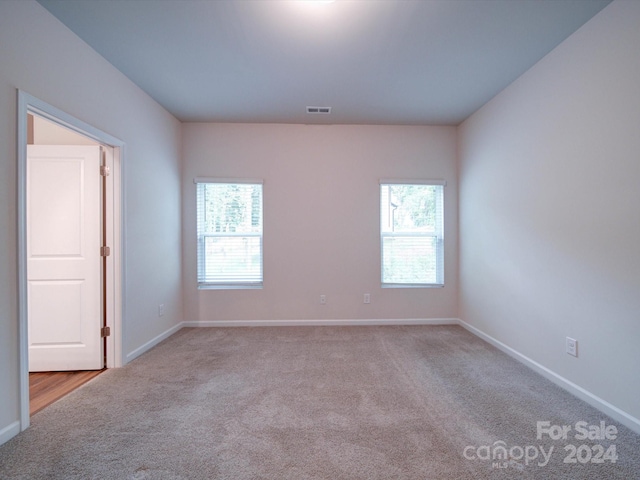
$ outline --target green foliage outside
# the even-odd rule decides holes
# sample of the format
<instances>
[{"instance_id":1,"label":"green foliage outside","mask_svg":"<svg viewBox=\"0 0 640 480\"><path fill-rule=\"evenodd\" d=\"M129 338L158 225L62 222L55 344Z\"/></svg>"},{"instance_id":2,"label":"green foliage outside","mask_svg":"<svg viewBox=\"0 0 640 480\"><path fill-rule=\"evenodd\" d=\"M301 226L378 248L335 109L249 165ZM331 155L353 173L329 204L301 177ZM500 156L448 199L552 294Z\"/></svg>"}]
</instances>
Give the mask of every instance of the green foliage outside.
<instances>
[{"instance_id":1,"label":"green foliage outside","mask_svg":"<svg viewBox=\"0 0 640 480\"><path fill-rule=\"evenodd\" d=\"M262 228L261 222L262 186L251 184L203 184L204 192L203 198L204 202L204 224L200 230L204 233L260 233Z\"/></svg>"}]
</instances>

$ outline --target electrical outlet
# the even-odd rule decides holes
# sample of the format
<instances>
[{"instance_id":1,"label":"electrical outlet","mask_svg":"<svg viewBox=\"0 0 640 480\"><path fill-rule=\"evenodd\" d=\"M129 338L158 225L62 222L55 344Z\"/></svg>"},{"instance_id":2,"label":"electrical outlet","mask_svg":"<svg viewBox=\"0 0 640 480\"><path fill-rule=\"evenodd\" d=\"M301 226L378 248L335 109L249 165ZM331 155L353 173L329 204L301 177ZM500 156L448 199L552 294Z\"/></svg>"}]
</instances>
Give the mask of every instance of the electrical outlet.
<instances>
[{"instance_id":1,"label":"electrical outlet","mask_svg":"<svg viewBox=\"0 0 640 480\"><path fill-rule=\"evenodd\" d=\"M575 339L568 337L566 337L566 353L575 357L579 356L578 355L577 351L578 347L578 343Z\"/></svg>"},{"instance_id":2,"label":"electrical outlet","mask_svg":"<svg viewBox=\"0 0 640 480\"><path fill-rule=\"evenodd\" d=\"M326 303L326 295L320 295L320 303L321 305L325 305Z\"/></svg>"},{"instance_id":3,"label":"electrical outlet","mask_svg":"<svg viewBox=\"0 0 640 480\"><path fill-rule=\"evenodd\" d=\"M160 304L158 307L158 316L160 317L164 316L165 312L165 306L164 304Z\"/></svg>"},{"instance_id":4,"label":"electrical outlet","mask_svg":"<svg viewBox=\"0 0 640 480\"><path fill-rule=\"evenodd\" d=\"M370 304L370 295L369 293L365 293L364 296L364 304Z\"/></svg>"}]
</instances>

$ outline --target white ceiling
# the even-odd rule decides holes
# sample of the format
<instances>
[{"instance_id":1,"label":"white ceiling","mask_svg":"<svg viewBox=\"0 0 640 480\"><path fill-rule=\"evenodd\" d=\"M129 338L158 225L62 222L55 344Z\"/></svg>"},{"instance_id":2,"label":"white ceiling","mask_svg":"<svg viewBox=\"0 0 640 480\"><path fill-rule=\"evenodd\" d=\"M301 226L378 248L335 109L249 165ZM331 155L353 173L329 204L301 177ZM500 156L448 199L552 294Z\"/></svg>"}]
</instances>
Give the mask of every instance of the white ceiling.
<instances>
[{"instance_id":1,"label":"white ceiling","mask_svg":"<svg viewBox=\"0 0 640 480\"><path fill-rule=\"evenodd\" d=\"M331 2L296 0L38 0L41 4L181 121L391 124L458 124L493 97L608 4L610 0L338 0ZM306 106L332 106L331 115L307 115Z\"/></svg>"}]
</instances>

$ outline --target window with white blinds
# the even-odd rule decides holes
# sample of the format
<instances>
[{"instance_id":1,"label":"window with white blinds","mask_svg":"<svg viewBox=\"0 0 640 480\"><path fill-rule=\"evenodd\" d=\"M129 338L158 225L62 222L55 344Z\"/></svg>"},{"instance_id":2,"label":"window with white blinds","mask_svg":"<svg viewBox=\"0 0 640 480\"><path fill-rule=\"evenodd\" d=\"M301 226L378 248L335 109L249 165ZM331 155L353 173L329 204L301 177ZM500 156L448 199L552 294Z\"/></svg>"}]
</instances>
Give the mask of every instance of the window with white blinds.
<instances>
[{"instance_id":1,"label":"window with white blinds","mask_svg":"<svg viewBox=\"0 0 640 480\"><path fill-rule=\"evenodd\" d=\"M261 288L263 280L262 244L263 234L263 190L261 181L250 180L244 181L216 179L200 179L195 179L197 194L197 271L199 288Z\"/></svg>"},{"instance_id":2,"label":"window with white blinds","mask_svg":"<svg viewBox=\"0 0 640 480\"><path fill-rule=\"evenodd\" d=\"M444 250L443 201L444 181L381 181L381 241L382 287L439 287L444 285Z\"/></svg>"}]
</instances>

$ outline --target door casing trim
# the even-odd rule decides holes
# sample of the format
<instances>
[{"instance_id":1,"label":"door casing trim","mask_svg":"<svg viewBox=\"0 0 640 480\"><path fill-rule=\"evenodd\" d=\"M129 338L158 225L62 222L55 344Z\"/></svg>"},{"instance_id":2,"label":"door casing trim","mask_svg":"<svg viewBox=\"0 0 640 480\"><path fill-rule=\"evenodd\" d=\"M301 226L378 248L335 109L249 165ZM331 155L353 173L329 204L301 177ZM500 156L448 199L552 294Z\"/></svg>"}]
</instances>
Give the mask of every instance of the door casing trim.
<instances>
[{"instance_id":1,"label":"door casing trim","mask_svg":"<svg viewBox=\"0 0 640 480\"><path fill-rule=\"evenodd\" d=\"M26 241L27 237L26 202L27 114L34 114L91 139L109 148L113 153L113 167L107 185L111 199L107 205L107 234L111 245L111 255L107 264L107 274L110 279L107 291L107 325L111 330L111 335L107 339L107 368L116 368L123 365L122 344L122 319L124 318L125 264L123 238L125 238L124 209L125 204L124 187L124 164L125 144L120 140L21 90L18 90L17 127L17 220L18 246L18 289L20 401L20 430L24 431L30 424L29 393L27 284L27 262Z\"/></svg>"}]
</instances>

